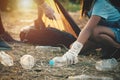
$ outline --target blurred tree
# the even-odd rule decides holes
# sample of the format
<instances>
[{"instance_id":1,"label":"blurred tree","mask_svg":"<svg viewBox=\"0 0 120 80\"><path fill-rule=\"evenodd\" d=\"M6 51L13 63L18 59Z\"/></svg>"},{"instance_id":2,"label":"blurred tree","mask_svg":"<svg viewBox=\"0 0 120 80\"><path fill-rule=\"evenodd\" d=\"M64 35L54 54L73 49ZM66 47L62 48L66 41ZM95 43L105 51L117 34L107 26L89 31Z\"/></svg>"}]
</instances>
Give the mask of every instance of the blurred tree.
<instances>
[{"instance_id":1,"label":"blurred tree","mask_svg":"<svg viewBox=\"0 0 120 80\"><path fill-rule=\"evenodd\" d=\"M58 0L63 4L68 4L69 2L69 0Z\"/></svg>"},{"instance_id":2,"label":"blurred tree","mask_svg":"<svg viewBox=\"0 0 120 80\"><path fill-rule=\"evenodd\" d=\"M67 3L71 2L77 4L78 4L82 1L80 0L58 0L63 3Z\"/></svg>"},{"instance_id":3,"label":"blurred tree","mask_svg":"<svg viewBox=\"0 0 120 80\"><path fill-rule=\"evenodd\" d=\"M68 0L73 3L79 4L81 0Z\"/></svg>"},{"instance_id":4,"label":"blurred tree","mask_svg":"<svg viewBox=\"0 0 120 80\"><path fill-rule=\"evenodd\" d=\"M65 9L69 11L73 11L72 12L80 10L80 4L81 0L59 0Z\"/></svg>"}]
</instances>

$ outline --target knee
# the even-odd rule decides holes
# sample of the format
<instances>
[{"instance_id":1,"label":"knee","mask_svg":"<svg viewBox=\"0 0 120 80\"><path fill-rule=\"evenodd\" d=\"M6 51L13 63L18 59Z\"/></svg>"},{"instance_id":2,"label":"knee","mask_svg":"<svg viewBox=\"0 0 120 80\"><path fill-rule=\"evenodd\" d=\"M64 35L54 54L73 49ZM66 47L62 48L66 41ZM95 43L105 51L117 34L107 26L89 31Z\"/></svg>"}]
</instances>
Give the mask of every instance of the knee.
<instances>
[{"instance_id":1,"label":"knee","mask_svg":"<svg viewBox=\"0 0 120 80\"><path fill-rule=\"evenodd\" d=\"M92 40L93 39L96 41L100 41L100 40L102 36L98 30L93 30L92 36Z\"/></svg>"}]
</instances>

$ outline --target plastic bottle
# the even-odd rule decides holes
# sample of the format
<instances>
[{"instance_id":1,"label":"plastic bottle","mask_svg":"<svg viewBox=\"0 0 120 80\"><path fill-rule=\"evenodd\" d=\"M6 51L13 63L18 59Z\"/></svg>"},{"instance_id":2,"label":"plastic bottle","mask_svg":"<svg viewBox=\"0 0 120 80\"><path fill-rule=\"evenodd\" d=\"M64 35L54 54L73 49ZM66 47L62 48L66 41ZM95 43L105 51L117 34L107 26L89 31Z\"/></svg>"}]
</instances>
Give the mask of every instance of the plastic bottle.
<instances>
[{"instance_id":1,"label":"plastic bottle","mask_svg":"<svg viewBox=\"0 0 120 80\"><path fill-rule=\"evenodd\" d=\"M86 75L82 74L84 75L72 76L68 77L68 80L113 80L113 78L109 77L100 76L102 77L94 76Z\"/></svg>"},{"instance_id":2,"label":"plastic bottle","mask_svg":"<svg viewBox=\"0 0 120 80\"><path fill-rule=\"evenodd\" d=\"M1 64L3 64L5 66L13 66L14 65L13 58L9 55L3 51L0 51L0 60Z\"/></svg>"},{"instance_id":3,"label":"plastic bottle","mask_svg":"<svg viewBox=\"0 0 120 80\"><path fill-rule=\"evenodd\" d=\"M46 46L36 46L36 48L34 49L39 50L45 52L49 51L50 52L61 52L61 48L59 47Z\"/></svg>"},{"instance_id":4,"label":"plastic bottle","mask_svg":"<svg viewBox=\"0 0 120 80\"><path fill-rule=\"evenodd\" d=\"M52 67L59 67L67 65L67 62L65 58L63 57L57 57L53 58L53 59L49 61L49 65Z\"/></svg>"},{"instance_id":5,"label":"plastic bottle","mask_svg":"<svg viewBox=\"0 0 120 80\"><path fill-rule=\"evenodd\" d=\"M34 66L35 62L34 57L30 55L23 55L20 59L20 63L23 68L26 69L30 69Z\"/></svg>"},{"instance_id":6,"label":"plastic bottle","mask_svg":"<svg viewBox=\"0 0 120 80\"><path fill-rule=\"evenodd\" d=\"M97 62L95 66L97 70L102 71L111 71L115 69L117 67L118 63L116 59L114 58L110 58L112 59L108 59L102 60Z\"/></svg>"}]
</instances>

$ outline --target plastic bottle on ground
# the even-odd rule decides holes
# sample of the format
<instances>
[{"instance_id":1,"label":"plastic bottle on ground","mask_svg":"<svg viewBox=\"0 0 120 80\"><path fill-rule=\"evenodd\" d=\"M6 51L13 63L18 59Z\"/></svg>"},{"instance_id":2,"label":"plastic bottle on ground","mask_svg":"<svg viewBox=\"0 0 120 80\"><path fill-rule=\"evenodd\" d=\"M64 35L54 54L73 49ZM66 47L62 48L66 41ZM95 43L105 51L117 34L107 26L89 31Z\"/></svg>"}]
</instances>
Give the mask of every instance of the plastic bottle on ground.
<instances>
[{"instance_id":1,"label":"plastic bottle on ground","mask_svg":"<svg viewBox=\"0 0 120 80\"><path fill-rule=\"evenodd\" d=\"M9 55L3 51L0 51L0 60L1 64L3 64L5 66L13 66L14 62L13 63L13 58Z\"/></svg>"},{"instance_id":2,"label":"plastic bottle on ground","mask_svg":"<svg viewBox=\"0 0 120 80\"><path fill-rule=\"evenodd\" d=\"M35 62L34 57L30 55L23 55L20 59L20 63L23 68L26 69L30 69L34 66Z\"/></svg>"},{"instance_id":3,"label":"plastic bottle on ground","mask_svg":"<svg viewBox=\"0 0 120 80\"><path fill-rule=\"evenodd\" d=\"M81 74L83 75L73 76L68 77L68 80L113 80L113 78L109 77L108 77L100 76L102 77L94 76L87 75Z\"/></svg>"},{"instance_id":4,"label":"plastic bottle on ground","mask_svg":"<svg viewBox=\"0 0 120 80\"><path fill-rule=\"evenodd\" d=\"M118 63L116 59L114 58L110 58L112 59L107 59L96 62L96 65L95 66L98 71L111 71L115 69L117 67Z\"/></svg>"},{"instance_id":5,"label":"plastic bottle on ground","mask_svg":"<svg viewBox=\"0 0 120 80\"><path fill-rule=\"evenodd\" d=\"M36 46L35 48L36 50L40 50L45 52L49 51L50 52L61 52L61 48L59 47L47 46Z\"/></svg>"},{"instance_id":6,"label":"plastic bottle on ground","mask_svg":"<svg viewBox=\"0 0 120 80\"><path fill-rule=\"evenodd\" d=\"M49 61L49 65L52 67L59 67L67 65L67 60L63 57L57 57L53 58L53 59Z\"/></svg>"}]
</instances>

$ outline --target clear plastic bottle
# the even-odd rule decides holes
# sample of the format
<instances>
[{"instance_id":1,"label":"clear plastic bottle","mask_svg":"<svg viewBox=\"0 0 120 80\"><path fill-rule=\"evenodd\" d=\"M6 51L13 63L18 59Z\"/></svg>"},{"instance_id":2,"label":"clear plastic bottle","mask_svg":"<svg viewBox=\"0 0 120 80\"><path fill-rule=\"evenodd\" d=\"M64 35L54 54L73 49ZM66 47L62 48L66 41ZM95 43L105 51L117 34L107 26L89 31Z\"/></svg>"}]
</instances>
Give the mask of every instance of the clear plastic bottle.
<instances>
[{"instance_id":1,"label":"clear plastic bottle","mask_svg":"<svg viewBox=\"0 0 120 80\"><path fill-rule=\"evenodd\" d=\"M107 59L96 62L96 65L95 66L97 70L102 71L111 71L115 69L117 67L118 63L116 59L114 58L110 58L112 59Z\"/></svg>"},{"instance_id":2,"label":"clear plastic bottle","mask_svg":"<svg viewBox=\"0 0 120 80\"><path fill-rule=\"evenodd\" d=\"M35 64L35 60L33 56L29 55L25 54L27 55L23 55L20 59L20 62L21 66L25 69L31 69Z\"/></svg>"},{"instance_id":3,"label":"clear plastic bottle","mask_svg":"<svg viewBox=\"0 0 120 80\"><path fill-rule=\"evenodd\" d=\"M3 64L5 66L13 66L14 64L13 59L14 58L3 51L0 51L0 60L1 64Z\"/></svg>"},{"instance_id":4,"label":"clear plastic bottle","mask_svg":"<svg viewBox=\"0 0 120 80\"><path fill-rule=\"evenodd\" d=\"M109 77L100 76L102 77L94 76L86 75L82 74L84 75L72 76L68 77L68 80L113 80L113 78Z\"/></svg>"},{"instance_id":5,"label":"clear plastic bottle","mask_svg":"<svg viewBox=\"0 0 120 80\"><path fill-rule=\"evenodd\" d=\"M35 49L38 50L45 52L49 51L50 52L61 52L61 48L59 47L47 46L36 46Z\"/></svg>"},{"instance_id":6,"label":"clear plastic bottle","mask_svg":"<svg viewBox=\"0 0 120 80\"><path fill-rule=\"evenodd\" d=\"M67 60L63 57L55 57L55 58L49 61L49 65L52 67L59 67L67 65Z\"/></svg>"}]
</instances>

